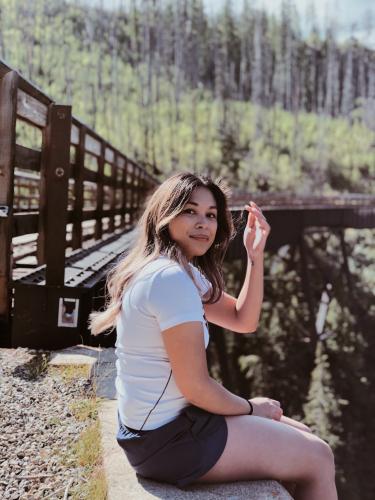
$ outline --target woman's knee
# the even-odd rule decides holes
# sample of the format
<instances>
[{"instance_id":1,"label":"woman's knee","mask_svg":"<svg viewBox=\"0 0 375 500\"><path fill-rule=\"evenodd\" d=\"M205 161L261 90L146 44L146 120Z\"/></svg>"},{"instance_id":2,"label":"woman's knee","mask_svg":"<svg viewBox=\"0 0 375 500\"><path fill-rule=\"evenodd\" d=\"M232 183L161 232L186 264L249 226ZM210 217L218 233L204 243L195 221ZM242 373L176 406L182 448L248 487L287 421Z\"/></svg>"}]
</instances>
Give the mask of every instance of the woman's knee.
<instances>
[{"instance_id":1,"label":"woman's knee","mask_svg":"<svg viewBox=\"0 0 375 500\"><path fill-rule=\"evenodd\" d=\"M335 475L335 463L334 454L331 448L328 443L323 440L319 438L314 440L311 444L310 455L311 453L311 470L313 474Z\"/></svg>"}]
</instances>

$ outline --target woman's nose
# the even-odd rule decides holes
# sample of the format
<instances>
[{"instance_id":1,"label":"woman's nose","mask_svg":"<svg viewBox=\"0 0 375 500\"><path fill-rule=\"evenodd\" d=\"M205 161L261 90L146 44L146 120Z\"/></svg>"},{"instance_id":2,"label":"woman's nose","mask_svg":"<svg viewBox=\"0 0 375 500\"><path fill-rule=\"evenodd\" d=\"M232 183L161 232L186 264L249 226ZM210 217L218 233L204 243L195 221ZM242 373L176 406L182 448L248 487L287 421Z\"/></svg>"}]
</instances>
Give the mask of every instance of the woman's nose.
<instances>
[{"instance_id":1,"label":"woman's nose","mask_svg":"<svg viewBox=\"0 0 375 500\"><path fill-rule=\"evenodd\" d=\"M198 216L198 221L197 219L196 225L201 225L199 226L206 225L208 224L208 219L205 215L202 215Z\"/></svg>"}]
</instances>

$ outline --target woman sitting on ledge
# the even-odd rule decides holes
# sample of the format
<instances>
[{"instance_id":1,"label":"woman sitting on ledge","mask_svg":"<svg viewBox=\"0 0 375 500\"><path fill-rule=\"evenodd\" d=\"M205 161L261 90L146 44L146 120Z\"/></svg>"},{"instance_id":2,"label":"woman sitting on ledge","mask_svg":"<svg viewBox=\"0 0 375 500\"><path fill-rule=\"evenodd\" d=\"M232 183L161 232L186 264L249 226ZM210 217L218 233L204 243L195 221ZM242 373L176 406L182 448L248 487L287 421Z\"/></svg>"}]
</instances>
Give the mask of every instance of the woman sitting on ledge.
<instances>
[{"instance_id":1,"label":"woman sitting on ledge","mask_svg":"<svg viewBox=\"0 0 375 500\"><path fill-rule=\"evenodd\" d=\"M105 310L91 314L91 328L94 335L114 327L117 331L116 352L119 431L116 438L134 469L142 476L183 487L196 483L259 479L274 479L295 485L295 499L336 500L334 455L327 443L313 434L307 426L283 415L280 402L266 397L243 398L231 393L209 375L205 350L209 342L208 321L240 334L253 332L257 329L263 297L263 269L264 247L271 229L260 209L252 202L244 207L249 211L243 240L247 253L247 273L238 299L224 292L222 265L228 245L234 234L232 219L227 206L228 188L223 182L187 173L180 173L165 180L152 195L138 224L138 232L133 248L108 274L109 301ZM257 220L262 236L254 249L256 228Z\"/></svg>"}]
</instances>

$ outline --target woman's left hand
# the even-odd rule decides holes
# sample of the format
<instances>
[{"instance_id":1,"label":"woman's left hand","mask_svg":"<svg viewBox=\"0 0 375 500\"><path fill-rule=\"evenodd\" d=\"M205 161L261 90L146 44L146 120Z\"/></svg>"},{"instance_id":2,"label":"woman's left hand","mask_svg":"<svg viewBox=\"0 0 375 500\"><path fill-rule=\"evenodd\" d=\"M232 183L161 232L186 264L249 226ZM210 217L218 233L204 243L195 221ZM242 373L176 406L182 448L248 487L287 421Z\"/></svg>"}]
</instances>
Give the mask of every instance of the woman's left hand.
<instances>
[{"instance_id":1,"label":"woman's left hand","mask_svg":"<svg viewBox=\"0 0 375 500\"><path fill-rule=\"evenodd\" d=\"M246 204L245 208L248 212L248 217L246 226L244 231L243 240L249 258L254 262L258 257L263 255L266 242L271 229L259 207L254 202L250 201L250 204ZM258 221L261 236L257 246L253 249L256 233L256 221Z\"/></svg>"}]
</instances>

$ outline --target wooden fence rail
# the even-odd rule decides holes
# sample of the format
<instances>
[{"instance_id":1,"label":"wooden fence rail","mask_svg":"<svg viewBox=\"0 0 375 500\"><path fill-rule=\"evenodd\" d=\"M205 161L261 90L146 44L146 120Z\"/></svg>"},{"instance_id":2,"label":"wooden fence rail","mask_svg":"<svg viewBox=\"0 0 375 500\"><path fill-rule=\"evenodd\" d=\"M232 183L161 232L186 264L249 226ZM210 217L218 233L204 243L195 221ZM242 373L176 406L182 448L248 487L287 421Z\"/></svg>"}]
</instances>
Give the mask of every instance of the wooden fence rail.
<instances>
[{"instance_id":1,"label":"wooden fence rail","mask_svg":"<svg viewBox=\"0 0 375 500\"><path fill-rule=\"evenodd\" d=\"M37 235L31 251L36 257L36 266L46 265L46 284L55 285L64 284L65 253L68 246L72 251L81 248L86 239L99 240L108 235L131 229L146 195L159 183L140 166L106 141L86 125L73 116L71 106L58 104L17 72L0 60L0 334L8 331L11 319L12 285L12 262L18 262L13 257L12 238L33 234Z\"/></svg>"}]
</instances>

